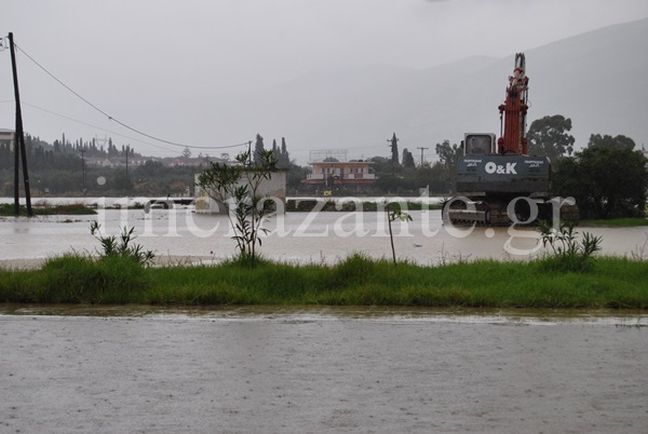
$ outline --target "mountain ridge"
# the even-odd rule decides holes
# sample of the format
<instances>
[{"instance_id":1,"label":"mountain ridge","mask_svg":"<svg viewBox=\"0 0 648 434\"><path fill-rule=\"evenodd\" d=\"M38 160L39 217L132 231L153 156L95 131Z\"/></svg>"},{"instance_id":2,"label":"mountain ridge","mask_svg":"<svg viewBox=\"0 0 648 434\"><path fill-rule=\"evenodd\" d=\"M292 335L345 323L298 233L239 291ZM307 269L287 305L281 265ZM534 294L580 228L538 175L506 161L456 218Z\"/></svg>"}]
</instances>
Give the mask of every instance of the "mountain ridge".
<instances>
[{"instance_id":1,"label":"mountain ridge","mask_svg":"<svg viewBox=\"0 0 648 434\"><path fill-rule=\"evenodd\" d=\"M513 70L513 54L505 57L472 56L450 63L422 69L393 66L366 66L304 75L259 92L226 96L214 104L215 128L254 129L269 138L286 136L295 157L303 163L309 149L332 148L348 148L352 157L387 154L386 139L395 131L401 139L400 147L433 146L444 139L459 142L465 132L478 131L499 133L499 115L497 108L503 99L508 76ZM526 50L531 99L530 120L557 113L572 118L578 147L585 146L592 133L627 134L640 145L648 141L648 53L642 42L648 40L648 18L632 22L613 25Z\"/></svg>"}]
</instances>

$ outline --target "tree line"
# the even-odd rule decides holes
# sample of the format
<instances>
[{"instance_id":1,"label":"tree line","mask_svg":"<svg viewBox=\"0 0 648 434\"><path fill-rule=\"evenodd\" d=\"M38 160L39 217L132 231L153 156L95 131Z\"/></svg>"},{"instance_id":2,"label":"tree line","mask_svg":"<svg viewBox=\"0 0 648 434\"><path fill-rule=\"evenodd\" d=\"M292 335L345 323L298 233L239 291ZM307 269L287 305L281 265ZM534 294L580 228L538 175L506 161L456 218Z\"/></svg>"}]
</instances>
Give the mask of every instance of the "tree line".
<instances>
[{"instance_id":1,"label":"tree line","mask_svg":"<svg viewBox=\"0 0 648 434\"><path fill-rule=\"evenodd\" d=\"M530 155L548 156L552 164L552 194L575 197L584 218L608 218L644 215L648 185L647 159L631 138L621 135L616 136L592 134L587 145L575 152L575 139L571 134L572 120L561 115L552 115L535 120L530 126L527 134ZM82 151L88 157L141 157L130 145L116 146L110 137L101 145L96 139L86 140L81 138L71 141L63 135L51 144L27 133L25 139L35 195L78 195L83 193L95 195L176 195L194 191L194 177L203 167L168 167L157 161L150 160L127 171L124 167L107 168L85 165L87 184L82 183ZM461 146L446 140L436 144L435 149L438 160L434 162L424 161L417 165L411 151L406 148L399 152L399 139L394 133L388 144L388 156L377 155L368 159L377 178L375 184L363 190L363 194L377 194L418 195L422 188L435 195L451 195L455 185L457 164L463 153ZM302 166L291 160L285 137L278 142L273 140L269 150L277 162L277 167L287 171L287 186L289 196L314 192L302 183L310 171L309 166ZM0 195L11 195L13 190L13 151L10 144L0 144ZM257 133L251 158L255 160L266 150L263 137ZM357 190L338 186L334 192L338 194L357 194ZM94 181L101 177L107 181L103 185ZM206 158L204 168L209 166Z\"/></svg>"},{"instance_id":2,"label":"tree line","mask_svg":"<svg viewBox=\"0 0 648 434\"><path fill-rule=\"evenodd\" d=\"M548 156L552 164L552 194L565 197L572 196L576 199L582 218L602 218L641 217L645 215L646 199L646 192L648 188L648 162L642 149L638 148L632 139L623 135L616 136L596 134L591 135L586 146L574 153L575 138L570 134L572 127L572 120L561 115L555 115L544 117L533 122L527 135L530 154Z\"/></svg>"}]
</instances>

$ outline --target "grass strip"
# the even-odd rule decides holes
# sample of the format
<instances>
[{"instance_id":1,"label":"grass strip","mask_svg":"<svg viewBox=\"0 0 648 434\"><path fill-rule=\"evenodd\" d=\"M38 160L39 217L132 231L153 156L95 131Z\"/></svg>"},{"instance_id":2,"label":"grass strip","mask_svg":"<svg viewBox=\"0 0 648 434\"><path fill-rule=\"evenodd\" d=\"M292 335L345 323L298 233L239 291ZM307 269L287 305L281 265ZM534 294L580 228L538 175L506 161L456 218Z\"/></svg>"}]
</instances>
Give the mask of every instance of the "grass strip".
<instances>
[{"instance_id":1,"label":"grass strip","mask_svg":"<svg viewBox=\"0 0 648 434\"><path fill-rule=\"evenodd\" d=\"M648 219L646 218L636 217L638 218L625 218L605 219L587 220L583 220L579 221L578 226L583 227L631 227L648 226Z\"/></svg>"},{"instance_id":2,"label":"grass strip","mask_svg":"<svg viewBox=\"0 0 648 434\"><path fill-rule=\"evenodd\" d=\"M33 206L33 211L34 215L94 215L98 213L95 210L82 204L68 204L66 205L56 205L52 206L50 205L42 207L40 206ZM0 204L0 216L15 216L14 204ZM25 205L19 205L19 216L27 216L27 210Z\"/></svg>"},{"instance_id":3,"label":"grass strip","mask_svg":"<svg viewBox=\"0 0 648 434\"><path fill-rule=\"evenodd\" d=\"M648 309L648 263L625 258L609 257L597 258L589 272L553 272L550 261L540 260L525 263L515 262L480 261L431 267L407 263L393 264L384 260L373 260L356 254L334 265L296 265L263 261L255 267L232 261L213 266L146 268L127 258L111 257L98 260L80 256L68 255L50 260L39 270L0 270L0 302L25 303L151 304L156 305L372 305L395 306L528 308L615 308Z\"/></svg>"}]
</instances>

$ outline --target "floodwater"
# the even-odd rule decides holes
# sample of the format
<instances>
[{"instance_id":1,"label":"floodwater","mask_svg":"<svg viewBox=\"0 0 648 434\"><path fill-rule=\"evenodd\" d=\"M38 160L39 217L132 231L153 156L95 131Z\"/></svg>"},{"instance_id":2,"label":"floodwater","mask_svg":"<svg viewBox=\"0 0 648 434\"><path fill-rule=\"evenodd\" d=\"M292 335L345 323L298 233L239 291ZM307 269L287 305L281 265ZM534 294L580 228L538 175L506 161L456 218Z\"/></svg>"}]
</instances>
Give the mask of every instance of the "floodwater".
<instances>
[{"instance_id":1,"label":"floodwater","mask_svg":"<svg viewBox=\"0 0 648 434\"><path fill-rule=\"evenodd\" d=\"M511 432L644 432L648 423L648 317L644 314L595 313L558 316L548 313L358 309L175 311L132 308L28 307L0 307L0 432L161 432L333 432Z\"/></svg>"},{"instance_id":2,"label":"floodwater","mask_svg":"<svg viewBox=\"0 0 648 434\"><path fill-rule=\"evenodd\" d=\"M648 422L648 315L641 312L498 312L360 308L336 309L254 308L231 310L171 310L147 307L0 306L0 433L35 432L332 432L644 432ZM209 263L235 254L226 216L197 215L190 209L168 210L100 210L98 216L53 216L33 218L0 218L0 266L35 266L45 258L71 251L94 252L99 244L89 233L90 221L98 220L108 233L116 234L122 226L135 226L138 242L169 262L191 261ZM333 262L359 251L375 258L391 254L384 213L290 213L267 222L271 233L264 239L261 253L271 259L295 262ZM475 228L470 234L442 226L440 211L412 212L413 222L394 224L397 255L424 264L486 258L523 260L542 254L534 230ZM603 254L647 256L646 228L580 228L603 236Z\"/></svg>"},{"instance_id":3,"label":"floodwater","mask_svg":"<svg viewBox=\"0 0 648 434\"><path fill-rule=\"evenodd\" d=\"M98 216L49 216L30 219L8 217L0 218L0 266L36 265L42 259L74 250L82 252L95 252L99 243L89 234L90 221L99 220L106 233L117 234L122 226L135 226L138 242L169 262L183 258L204 263L229 257L235 253L227 216L197 214L189 209L162 210L156 209L147 214L142 210L99 210ZM266 226L272 232L264 238L260 252L270 259L293 262L334 262L355 252L361 252L372 257L391 257L385 213L368 212L364 213L333 212L313 213L291 213L270 220ZM440 211L410 211L413 222L394 222L395 244L398 257L425 264L482 258L507 259L528 259L543 253L535 229L513 228L452 228L442 225ZM578 228L603 237L603 254L626 255L637 254L648 255L646 244L648 230L644 227L629 228Z\"/></svg>"}]
</instances>

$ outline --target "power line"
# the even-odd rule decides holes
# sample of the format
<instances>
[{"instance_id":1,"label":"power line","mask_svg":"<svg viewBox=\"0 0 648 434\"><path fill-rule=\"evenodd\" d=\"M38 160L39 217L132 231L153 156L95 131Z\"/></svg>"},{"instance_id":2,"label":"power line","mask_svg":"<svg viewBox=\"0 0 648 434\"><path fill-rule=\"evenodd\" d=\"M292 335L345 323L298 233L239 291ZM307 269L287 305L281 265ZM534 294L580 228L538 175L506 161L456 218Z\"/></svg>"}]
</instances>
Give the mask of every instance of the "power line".
<instances>
[{"instance_id":1,"label":"power line","mask_svg":"<svg viewBox=\"0 0 648 434\"><path fill-rule=\"evenodd\" d=\"M169 145L186 148L201 149L223 149L247 146L248 142L241 143L233 145L221 146L203 146L191 145L161 138L145 132L121 121L105 111L81 95L57 77L44 66L21 48L21 47L14 43L14 46L23 54L50 77L91 108L105 116L110 120L140 135Z\"/></svg>"},{"instance_id":2,"label":"power line","mask_svg":"<svg viewBox=\"0 0 648 434\"><path fill-rule=\"evenodd\" d=\"M73 117L45 108L41 106L24 101L22 101L22 105L29 107L30 109L34 109L55 116L98 130L143 144L151 146L158 149L175 152L175 149L167 147L157 144L142 140L138 138L120 133ZM0 101L0 103L6 103L13 102L13 100L9 100L5 101Z\"/></svg>"},{"instance_id":3,"label":"power line","mask_svg":"<svg viewBox=\"0 0 648 434\"><path fill-rule=\"evenodd\" d=\"M78 119L72 117L40 106L23 101L22 104L31 108L77 123L88 127L106 132L117 136L135 141L144 144L152 146L159 149L170 151L175 151L175 149L166 147L139 139L132 136L125 135Z\"/></svg>"}]
</instances>

